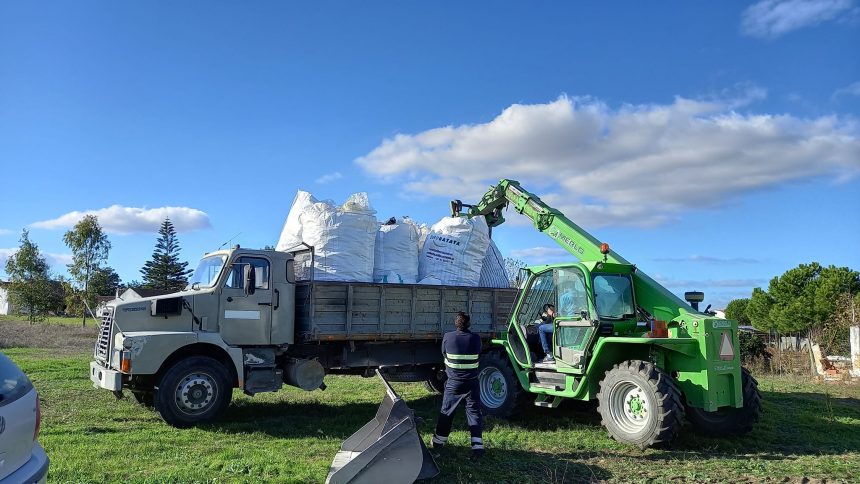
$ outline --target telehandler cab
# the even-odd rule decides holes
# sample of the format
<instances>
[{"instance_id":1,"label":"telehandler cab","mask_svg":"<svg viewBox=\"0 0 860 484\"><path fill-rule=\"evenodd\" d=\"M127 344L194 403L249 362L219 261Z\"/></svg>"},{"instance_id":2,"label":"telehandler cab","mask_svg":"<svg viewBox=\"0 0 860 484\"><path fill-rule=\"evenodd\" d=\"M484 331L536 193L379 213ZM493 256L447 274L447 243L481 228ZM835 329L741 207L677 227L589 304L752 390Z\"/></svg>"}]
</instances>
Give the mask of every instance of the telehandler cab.
<instances>
[{"instance_id":1,"label":"telehandler cab","mask_svg":"<svg viewBox=\"0 0 860 484\"><path fill-rule=\"evenodd\" d=\"M502 179L475 206L452 200L452 216L485 217L491 229L505 222L501 209L510 206L533 221L533 225L581 261L528 267L506 331L491 342L501 351L484 352L479 375L482 401L486 413L504 418L517 412L528 394L534 394L536 406L555 408L565 399L597 400L603 424L613 439L643 448L673 441L686 417L697 430L709 435L736 436L750 431L761 414L761 400L756 381L740 363L737 322L708 316L687 304L539 198L523 189L517 181ZM535 321L546 303L556 306L551 347L555 364L538 363L538 358L543 352L535 337Z\"/></svg>"}]
</instances>

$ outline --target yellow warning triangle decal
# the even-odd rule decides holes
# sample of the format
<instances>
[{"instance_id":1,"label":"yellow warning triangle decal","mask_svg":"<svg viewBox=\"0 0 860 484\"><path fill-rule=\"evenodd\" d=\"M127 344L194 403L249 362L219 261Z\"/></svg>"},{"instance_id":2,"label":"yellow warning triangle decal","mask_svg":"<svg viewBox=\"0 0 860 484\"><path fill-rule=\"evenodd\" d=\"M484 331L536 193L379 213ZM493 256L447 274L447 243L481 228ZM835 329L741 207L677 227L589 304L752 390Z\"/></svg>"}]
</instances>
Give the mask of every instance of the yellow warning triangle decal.
<instances>
[{"instance_id":1,"label":"yellow warning triangle decal","mask_svg":"<svg viewBox=\"0 0 860 484\"><path fill-rule=\"evenodd\" d=\"M735 354L733 346L727 332L722 332L722 337L720 346L719 355L721 360L734 360Z\"/></svg>"}]
</instances>

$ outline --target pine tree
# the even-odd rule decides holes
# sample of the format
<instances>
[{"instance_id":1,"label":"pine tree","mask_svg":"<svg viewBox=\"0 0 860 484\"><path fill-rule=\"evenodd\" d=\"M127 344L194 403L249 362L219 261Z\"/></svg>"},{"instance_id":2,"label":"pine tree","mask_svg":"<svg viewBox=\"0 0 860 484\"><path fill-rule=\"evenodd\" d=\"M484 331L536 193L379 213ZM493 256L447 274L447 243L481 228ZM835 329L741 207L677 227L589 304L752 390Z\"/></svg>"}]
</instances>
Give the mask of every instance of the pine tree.
<instances>
[{"instance_id":1,"label":"pine tree","mask_svg":"<svg viewBox=\"0 0 860 484\"><path fill-rule=\"evenodd\" d=\"M180 248L175 229L171 221L167 217L161 225L154 252L151 260L146 262L141 270L143 287L154 289L181 290L186 287L188 276L192 271L187 268L188 262L179 262L179 255Z\"/></svg>"}]
</instances>

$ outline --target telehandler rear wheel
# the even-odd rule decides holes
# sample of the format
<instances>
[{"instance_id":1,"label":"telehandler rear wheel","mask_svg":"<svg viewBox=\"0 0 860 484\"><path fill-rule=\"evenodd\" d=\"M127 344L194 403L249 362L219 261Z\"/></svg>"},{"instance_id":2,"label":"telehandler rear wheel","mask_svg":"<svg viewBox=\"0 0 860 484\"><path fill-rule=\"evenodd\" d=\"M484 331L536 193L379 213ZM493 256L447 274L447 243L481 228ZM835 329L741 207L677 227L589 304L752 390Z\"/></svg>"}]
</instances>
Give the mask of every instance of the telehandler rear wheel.
<instances>
[{"instance_id":1,"label":"telehandler rear wheel","mask_svg":"<svg viewBox=\"0 0 860 484\"><path fill-rule=\"evenodd\" d=\"M746 368L741 368L741 379L743 394L743 408L725 408L712 412L705 411L700 408L687 407L687 415L695 430L699 433L705 435L726 437L743 435L751 431L754 425L759 419L762 413L761 396L758 390L758 382Z\"/></svg>"},{"instance_id":2,"label":"telehandler rear wheel","mask_svg":"<svg viewBox=\"0 0 860 484\"><path fill-rule=\"evenodd\" d=\"M509 359L495 350L481 354L478 379L483 414L501 418L506 418L514 416L521 410L525 394L514 371Z\"/></svg>"},{"instance_id":3,"label":"telehandler rear wheel","mask_svg":"<svg viewBox=\"0 0 860 484\"><path fill-rule=\"evenodd\" d=\"M654 445L667 444L676 437L683 423L684 417L684 407L681 401L681 394L671 377L661 369L648 362L637 360L631 360L617 364L607 372L600 384L598 410L602 418L602 423L607 430L611 438L623 443L635 445L643 449Z\"/></svg>"},{"instance_id":4,"label":"telehandler rear wheel","mask_svg":"<svg viewBox=\"0 0 860 484\"><path fill-rule=\"evenodd\" d=\"M157 387L154 400L155 408L163 420L170 425L180 428L190 427L196 424L215 420L226 409L232 397L232 387L228 370L223 364L212 358L204 356L192 356L179 361L164 373Z\"/></svg>"}]
</instances>

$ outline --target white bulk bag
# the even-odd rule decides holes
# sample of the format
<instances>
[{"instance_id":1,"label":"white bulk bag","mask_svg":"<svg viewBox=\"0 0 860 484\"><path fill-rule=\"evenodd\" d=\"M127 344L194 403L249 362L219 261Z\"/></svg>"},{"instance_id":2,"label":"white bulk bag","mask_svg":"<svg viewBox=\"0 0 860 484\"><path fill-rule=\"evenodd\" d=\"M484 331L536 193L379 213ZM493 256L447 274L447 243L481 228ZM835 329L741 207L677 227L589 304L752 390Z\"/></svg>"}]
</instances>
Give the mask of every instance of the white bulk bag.
<instances>
[{"instance_id":1,"label":"white bulk bag","mask_svg":"<svg viewBox=\"0 0 860 484\"><path fill-rule=\"evenodd\" d=\"M314 280L327 281L371 282L373 273L374 247L378 224L365 192L353 194L340 208L328 202L319 202L309 206L300 215L302 241L314 248Z\"/></svg>"},{"instance_id":2,"label":"white bulk bag","mask_svg":"<svg viewBox=\"0 0 860 484\"><path fill-rule=\"evenodd\" d=\"M505 268L504 258L494 242L490 239L490 244L482 264L479 287L502 288L510 287L510 285Z\"/></svg>"},{"instance_id":3,"label":"white bulk bag","mask_svg":"<svg viewBox=\"0 0 860 484\"><path fill-rule=\"evenodd\" d=\"M417 282L418 274L418 252L419 230L416 224L407 217L399 219L392 218L393 223L387 223L380 226L376 234L373 276L373 283L390 283L413 284Z\"/></svg>"},{"instance_id":4,"label":"white bulk bag","mask_svg":"<svg viewBox=\"0 0 860 484\"><path fill-rule=\"evenodd\" d=\"M462 217L445 217L433 226L422 248L419 260L419 278L424 284L426 279L438 280L442 285L477 286L480 280L481 267L489 244L489 229L483 216L470 218Z\"/></svg>"},{"instance_id":5,"label":"white bulk bag","mask_svg":"<svg viewBox=\"0 0 860 484\"><path fill-rule=\"evenodd\" d=\"M278 242L276 246L276 251L284 251L295 248L302 243L302 228L300 220L301 213L308 207L318 202L309 192L298 190L286 219Z\"/></svg>"}]
</instances>

